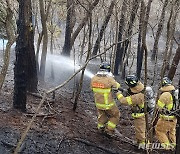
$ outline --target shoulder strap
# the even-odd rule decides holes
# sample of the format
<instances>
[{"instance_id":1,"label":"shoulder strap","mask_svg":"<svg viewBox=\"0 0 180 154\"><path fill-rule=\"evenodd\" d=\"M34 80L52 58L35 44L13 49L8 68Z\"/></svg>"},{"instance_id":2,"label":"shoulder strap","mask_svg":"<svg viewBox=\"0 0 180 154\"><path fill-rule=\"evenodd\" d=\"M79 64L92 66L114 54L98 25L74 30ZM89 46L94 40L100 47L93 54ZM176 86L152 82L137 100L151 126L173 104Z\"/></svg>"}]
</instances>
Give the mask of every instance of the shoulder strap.
<instances>
[{"instance_id":1,"label":"shoulder strap","mask_svg":"<svg viewBox=\"0 0 180 154\"><path fill-rule=\"evenodd\" d=\"M175 90L171 90L170 92L172 96L173 101L173 105L172 109L174 112L177 108L176 100L175 97L174 92L175 94Z\"/></svg>"}]
</instances>

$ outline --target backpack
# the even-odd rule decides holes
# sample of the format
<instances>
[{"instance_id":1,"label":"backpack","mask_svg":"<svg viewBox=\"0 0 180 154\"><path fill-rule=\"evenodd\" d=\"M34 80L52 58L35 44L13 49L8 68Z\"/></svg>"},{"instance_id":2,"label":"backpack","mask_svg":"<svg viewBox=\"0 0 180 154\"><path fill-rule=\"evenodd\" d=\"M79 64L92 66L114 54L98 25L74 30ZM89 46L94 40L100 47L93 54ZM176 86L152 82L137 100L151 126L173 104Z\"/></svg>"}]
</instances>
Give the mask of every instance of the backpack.
<instances>
[{"instance_id":1,"label":"backpack","mask_svg":"<svg viewBox=\"0 0 180 154\"><path fill-rule=\"evenodd\" d=\"M172 111L175 116L177 112L177 111L179 108L180 107L178 95L179 95L179 91L177 88L176 90L172 90L171 93L173 100L173 108L171 109L171 113Z\"/></svg>"},{"instance_id":2,"label":"backpack","mask_svg":"<svg viewBox=\"0 0 180 154\"><path fill-rule=\"evenodd\" d=\"M152 88L153 87L147 86L146 89L146 96L147 106L147 110L150 114L153 113L153 110L155 106L155 101L154 92Z\"/></svg>"},{"instance_id":3,"label":"backpack","mask_svg":"<svg viewBox=\"0 0 180 154\"><path fill-rule=\"evenodd\" d=\"M154 110L155 104L155 100L154 93L153 89L149 86L147 86L146 89L146 94L147 108L147 112L150 114L152 114ZM133 107L132 110L133 113L142 113L144 112L144 108L142 109L137 105ZM129 88L128 91L128 95L130 95L134 94L134 92L133 94ZM141 93L145 94L145 90L144 89Z\"/></svg>"}]
</instances>

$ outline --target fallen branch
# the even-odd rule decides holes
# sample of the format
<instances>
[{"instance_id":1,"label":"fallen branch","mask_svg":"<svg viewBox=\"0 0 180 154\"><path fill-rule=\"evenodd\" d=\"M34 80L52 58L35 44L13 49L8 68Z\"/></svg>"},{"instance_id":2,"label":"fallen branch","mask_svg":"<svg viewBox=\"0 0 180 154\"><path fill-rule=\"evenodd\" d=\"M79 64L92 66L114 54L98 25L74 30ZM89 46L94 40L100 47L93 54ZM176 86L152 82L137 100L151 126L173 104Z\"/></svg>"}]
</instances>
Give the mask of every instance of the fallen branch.
<instances>
[{"instance_id":1,"label":"fallen branch","mask_svg":"<svg viewBox=\"0 0 180 154\"><path fill-rule=\"evenodd\" d=\"M65 138L65 136L63 136L58 144L56 152L57 151L58 152L60 148L60 146L64 140Z\"/></svg>"},{"instance_id":2,"label":"fallen branch","mask_svg":"<svg viewBox=\"0 0 180 154\"><path fill-rule=\"evenodd\" d=\"M38 98L42 99L43 97L43 96L37 93L27 92L29 94Z\"/></svg>"},{"instance_id":3,"label":"fallen branch","mask_svg":"<svg viewBox=\"0 0 180 154\"><path fill-rule=\"evenodd\" d=\"M92 146L107 152L113 154L118 154L119 152L111 150L108 148L106 148L95 143L93 143L89 141L79 138L73 138L73 140L81 142L89 146Z\"/></svg>"},{"instance_id":4,"label":"fallen branch","mask_svg":"<svg viewBox=\"0 0 180 154\"><path fill-rule=\"evenodd\" d=\"M54 116L54 114L37 114L36 117L44 117L49 118ZM28 113L23 115L27 116L32 117L34 116L34 113Z\"/></svg>"},{"instance_id":5,"label":"fallen branch","mask_svg":"<svg viewBox=\"0 0 180 154\"><path fill-rule=\"evenodd\" d=\"M115 134L116 134L115 138L119 140L119 139L124 142L134 146L137 146L132 139L129 138L123 135L116 129L115 130Z\"/></svg>"}]
</instances>

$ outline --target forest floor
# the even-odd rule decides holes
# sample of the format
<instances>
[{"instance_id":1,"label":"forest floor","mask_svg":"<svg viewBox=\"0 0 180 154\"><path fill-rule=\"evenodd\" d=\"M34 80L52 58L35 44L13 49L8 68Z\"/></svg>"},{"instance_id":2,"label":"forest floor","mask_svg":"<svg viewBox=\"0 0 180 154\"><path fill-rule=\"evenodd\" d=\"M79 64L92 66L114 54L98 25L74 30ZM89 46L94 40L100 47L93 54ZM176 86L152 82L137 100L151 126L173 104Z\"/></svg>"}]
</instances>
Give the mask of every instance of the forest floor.
<instances>
[{"instance_id":1,"label":"forest floor","mask_svg":"<svg viewBox=\"0 0 180 154\"><path fill-rule=\"evenodd\" d=\"M138 148L131 143L134 139L134 133L133 120L130 114L130 107L119 105L120 107L121 117L117 129L121 136L117 135L114 137L110 138L97 132L97 118L92 91L89 86L90 84L90 78L86 77L84 79L82 91L78 102L76 111L73 111L73 106L74 100L73 93L75 85L73 80L63 87L56 91L55 95L55 99L52 99L52 95L48 95L47 99L43 105L31 127L20 149L20 153L25 154L91 154L137 154L146 153ZM41 100L41 98L32 94L28 94L27 105L27 113L22 113L12 108L13 100L13 78L14 56L11 56L11 61L7 76L2 90L0 94L0 154L9 154L13 152L22 134L27 127ZM52 84L49 78L46 83L39 83L38 87L39 93L42 97L44 91L54 87L58 82ZM98 65L94 66L92 62L88 67L94 74L98 70ZM173 153L172 151L168 152L158 150L154 150L153 153ZM116 79L120 79L120 77L116 75ZM123 81L118 80L123 85ZM2 52L0 50L1 56L2 58ZM2 64L1 60L0 64Z\"/></svg>"}]
</instances>

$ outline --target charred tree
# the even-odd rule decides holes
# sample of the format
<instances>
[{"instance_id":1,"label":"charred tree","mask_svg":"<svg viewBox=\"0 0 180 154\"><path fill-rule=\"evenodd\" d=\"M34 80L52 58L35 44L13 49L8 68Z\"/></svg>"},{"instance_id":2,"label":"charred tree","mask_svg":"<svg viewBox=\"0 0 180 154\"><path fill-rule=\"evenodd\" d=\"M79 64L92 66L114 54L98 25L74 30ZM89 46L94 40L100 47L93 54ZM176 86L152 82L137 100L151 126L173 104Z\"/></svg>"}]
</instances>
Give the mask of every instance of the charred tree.
<instances>
[{"instance_id":1,"label":"charred tree","mask_svg":"<svg viewBox=\"0 0 180 154\"><path fill-rule=\"evenodd\" d=\"M100 32L94 46L92 55L97 55L97 53L100 47L100 43L102 39L104 32L108 24L112 14L115 2L114 0L113 0L110 5L107 15L105 18L105 19L102 26L100 30Z\"/></svg>"},{"instance_id":2,"label":"charred tree","mask_svg":"<svg viewBox=\"0 0 180 154\"><path fill-rule=\"evenodd\" d=\"M130 19L128 25L127 34L126 38L132 37L131 36L133 31L133 27L136 17L140 2L141 1L134 1L131 14L130 17ZM126 39L126 41L124 41L122 47L120 48L120 52L122 55L120 61L120 65L122 65L122 62L125 55L129 46L130 39Z\"/></svg>"},{"instance_id":3,"label":"charred tree","mask_svg":"<svg viewBox=\"0 0 180 154\"><path fill-rule=\"evenodd\" d=\"M126 0L124 0L122 6L121 11L121 15L119 23L119 27L118 38L118 42L121 42L122 40L123 35L124 31L125 23L125 16L127 9L127 7ZM123 44L119 43L117 45L116 54L115 58L114 71L113 71L115 75L118 75L119 66L121 61L120 62L122 55L120 52L121 46Z\"/></svg>"},{"instance_id":4,"label":"charred tree","mask_svg":"<svg viewBox=\"0 0 180 154\"><path fill-rule=\"evenodd\" d=\"M143 27L143 23L145 16L145 6L143 2L141 2L140 19L139 17L139 27L138 40L137 55L137 68L136 73L139 79L140 76L139 69L141 69L142 65L142 63L141 59L143 59L143 55L142 42L142 35Z\"/></svg>"},{"instance_id":5,"label":"charred tree","mask_svg":"<svg viewBox=\"0 0 180 154\"><path fill-rule=\"evenodd\" d=\"M172 61L171 67L168 73L168 77L172 80L174 77L175 73L177 69L178 63L179 65L180 57L180 45L178 45L178 47L176 51L176 53Z\"/></svg>"},{"instance_id":6,"label":"charred tree","mask_svg":"<svg viewBox=\"0 0 180 154\"><path fill-rule=\"evenodd\" d=\"M83 84L83 80L86 67L85 66L82 70L81 76L79 82L78 87L76 93L75 99L73 107L73 111L75 111L77 107L77 103L82 89ZM91 54L91 47L92 49L91 44L92 30L92 14L89 19L89 33L88 40L89 38L88 45L88 51L86 59L85 63L86 62L87 62Z\"/></svg>"},{"instance_id":7,"label":"charred tree","mask_svg":"<svg viewBox=\"0 0 180 154\"><path fill-rule=\"evenodd\" d=\"M68 56L70 56L71 46L71 37L73 29L73 19L74 9L74 5L73 0L67 0L67 10L66 23L65 38L65 40L63 48L62 55L70 57Z\"/></svg>"},{"instance_id":8,"label":"charred tree","mask_svg":"<svg viewBox=\"0 0 180 154\"><path fill-rule=\"evenodd\" d=\"M27 49L28 47L27 54L28 59L27 63L28 61L27 70L27 91L32 92L36 92L37 90L38 79L37 74L37 68L35 55L34 42L34 34L32 20L32 11L31 2L29 5L29 18L28 16L29 22L29 27L27 27L27 33L28 37L27 42Z\"/></svg>"},{"instance_id":9,"label":"charred tree","mask_svg":"<svg viewBox=\"0 0 180 154\"><path fill-rule=\"evenodd\" d=\"M14 90L13 107L20 110L24 112L26 111L26 96L27 90L31 89L32 90L36 89L35 85L37 85L37 76L35 77L36 72L35 68L30 68L36 66L35 61L34 49L33 44L32 19L31 4L31 0L19 0L19 18L17 22L18 37L17 37L15 50L16 56L16 58L14 70ZM30 82L34 85L31 87L28 82ZM32 78L34 79L29 79Z\"/></svg>"},{"instance_id":10,"label":"charred tree","mask_svg":"<svg viewBox=\"0 0 180 154\"><path fill-rule=\"evenodd\" d=\"M145 14L141 16L144 18L140 20L142 20L142 23L139 24L142 24L141 31L142 34L141 35L142 38L141 39L142 46L139 46L139 41L138 44L138 52L140 53L137 53L137 68L136 73L138 78L142 77L141 76L141 74L143 59L143 54L145 50L147 50L146 42L146 38L147 28L149 17L151 6L152 0L149 0L147 5L146 7L144 1L142 1L141 5L142 3L141 9L142 7L142 12L140 13L144 13L145 11Z\"/></svg>"}]
</instances>

